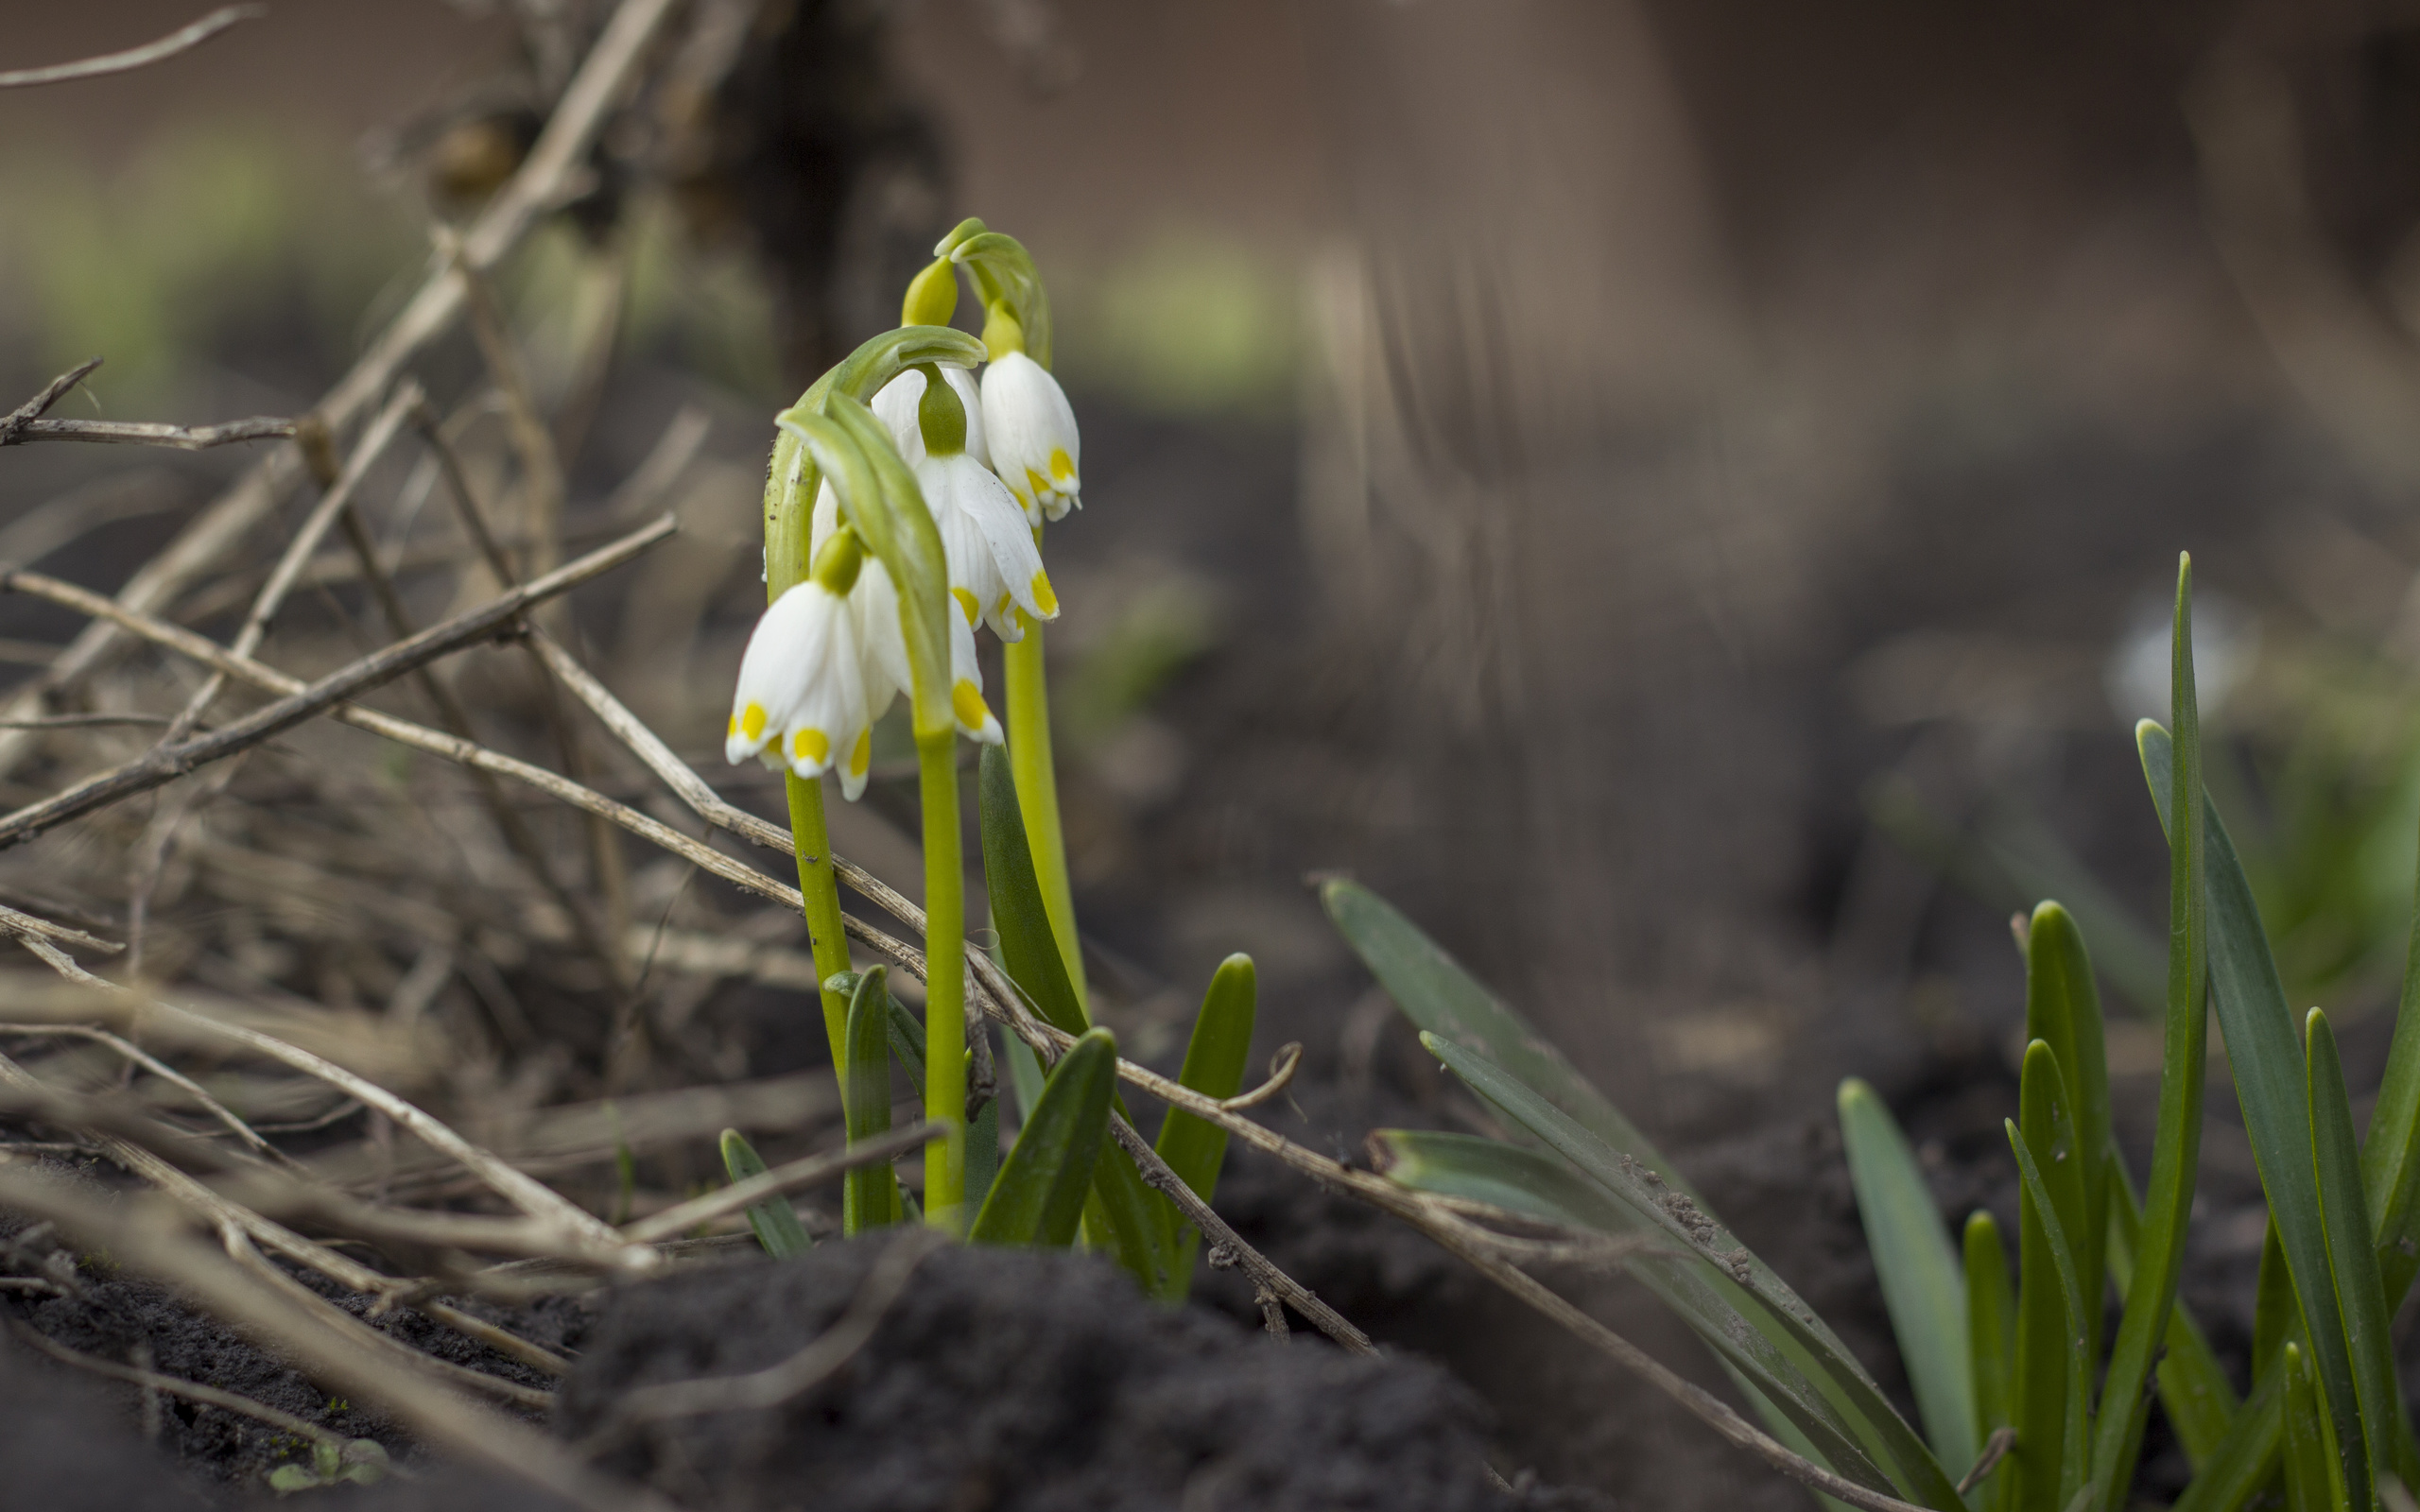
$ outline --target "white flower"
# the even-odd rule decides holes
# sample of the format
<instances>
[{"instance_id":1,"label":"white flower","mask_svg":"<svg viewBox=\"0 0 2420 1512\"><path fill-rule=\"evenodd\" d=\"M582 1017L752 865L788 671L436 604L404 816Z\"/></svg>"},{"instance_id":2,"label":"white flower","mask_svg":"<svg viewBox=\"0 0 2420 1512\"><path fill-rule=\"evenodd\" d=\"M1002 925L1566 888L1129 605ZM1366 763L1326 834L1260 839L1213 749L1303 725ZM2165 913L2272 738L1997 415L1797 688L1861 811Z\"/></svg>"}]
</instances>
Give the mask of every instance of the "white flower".
<instances>
[{"instance_id":1,"label":"white flower","mask_svg":"<svg viewBox=\"0 0 2420 1512\"><path fill-rule=\"evenodd\" d=\"M882 562L869 557L849 599L856 617L864 662L870 720L880 720L895 696L912 688L895 586ZM983 699L983 680L971 627L960 615L951 614L951 704L960 732L983 744L1001 744L1005 731Z\"/></svg>"},{"instance_id":2,"label":"white flower","mask_svg":"<svg viewBox=\"0 0 2420 1512\"><path fill-rule=\"evenodd\" d=\"M1063 518L1071 507L1080 507L1080 440L1073 410L1059 384L1046 369L1022 352L1011 352L989 364L980 381L981 408L988 443L987 461L1022 505L1032 525Z\"/></svg>"},{"instance_id":3,"label":"white flower","mask_svg":"<svg viewBox=\"0 0 2420 1512\"><path fill-rule=\"evenodd\" d=\"M1003 641L1022 640L1023 628L1012 610L1020 608L1036 622L1055 619L1059 607L1022 507L999 479L963 453L924 457L913 465L916 478L942 539L952 591L968 625L987 622Z\"/></svg>"},{"instance_id":4,"label":"white flower","mask_svg":"<svg viewBox=\"0 0 2420 1512\"><path fill-rule=\"evenodd\" d=\"M871 727L858 620L849 602L811 577L787 590L762 616L743 658L727 733L726 759L735 765L754 754L768 766L811 780L838 765L845 796L853 800L863 791L871 757Z\"/></svg>"},{"instance_id":5,"label":"white flower","mask_svg":"<svg viewBox=\"0 0 2420 1512\"><path fill-rule=\"evenodd\" d=\"M922 372L911 369L902 371L876 393L870 406L891 433L902 457L912 465L928 455L920 423L919 407L927 382ZM965 452L987 468L990 464L980 391L973 375L962 368L942 366L940 369L952 391L959 397L966 415Z\"/></svg>"}]
</instances>

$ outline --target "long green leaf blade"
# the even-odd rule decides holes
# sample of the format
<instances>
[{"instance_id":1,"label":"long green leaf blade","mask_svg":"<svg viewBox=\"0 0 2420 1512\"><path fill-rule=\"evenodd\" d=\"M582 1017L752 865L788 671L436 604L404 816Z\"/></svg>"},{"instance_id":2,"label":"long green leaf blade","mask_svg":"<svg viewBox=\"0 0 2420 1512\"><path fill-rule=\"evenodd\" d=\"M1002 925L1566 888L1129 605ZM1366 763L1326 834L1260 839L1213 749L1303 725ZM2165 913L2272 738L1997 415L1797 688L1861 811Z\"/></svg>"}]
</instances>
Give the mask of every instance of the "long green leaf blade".
<instances>
[{"instance_id":1,"label":"long green leaf blade","mask_svg":"<svg viewBox=\"0 0 2420 1512\"><path fill-rule=\"evenodd\" d=\"M2141 1215L2133 1282L2109 1358L2091 1458L2093 1495L2085 1512L2117 1512L2131 1485L2148 1416L2147 1382L2170 1323L2196 1181L2205 1078L2208 958L2207 839L2191 634L2191 561L2181 555L2171 633L2171 713L2179 734L2172 744L2154 722L2136 725L2137 750L2169 842L2169 957L2160 1081L2152 1170ZM2155 765L2151 750L2155 735L2163 754ZM2184 816L2180 826L2164 817L2169 811Z\"/></svg>"},{"instance_id":2,"label":"long green leaf blade","mask_svg":"<svg viewBox=\"0 0 2420 1512\"><path fill-rule=\"evenodd\" d=\"M2083 1201L2072 1124L2064 1107L2063 1082L2052 1051L2038 1039L2028 1047L2019 1086L2022 1125L2012 1120L2006 1126L2022 1176L2016 1393L2015 1505L2024 1512L2062 1512L2083 1486L2089 1457L2085 1434L2091 1366L2081 1318L2084 1306L2068 1233Z\"/></svg>"},{"instance_id":3,"label":"long green leaf blade","mask_svg":"<svg viewBox=\"0 0 2420 1512\"><path fill-rule=\"evenodd\" d=\"M1073 1244L1106 1132L1115 1077L1116 1043L1109 1030L1096 1029L1084 1033L1053 1068L969 1233L970 1243L1063 1247Z\"/></svg>"},{"instance_id":4,"label":"long green leaf blade","mask_svg":"<svg viewBox=\"0 0 2420 1512\"><path fill-rule=\"evenodd\" d=\"M2238 1407L2231 1383L2201 1328L2179 1297L2171 1308L2163 1356L2156 1369L2161 1400L2189 1463L2197 1472L2221 1451ZM2122 1305L2131 1295L2135 1254L2139 1246L2140 1211L2130 1180L2113 1148L2106 1161L2110 1190L2110 1232L2105 1252L2108 1273Z\"/></svg>"},{"instance_id":5,"label":"long green leaf blade","mask_svg":"<svg viewBox=\"0 0 2420 1512\"><path fill-rule=\"evenodd\" d=\"M2252 890L2219 814L2204 797L2211 988L2248 1137L2299 1302L2309 1365L2340 1443L2358 1442L2359 1401L2343 1323L2329 1268L2308 1113L2303 1045L2267 943ZM2164 732L2152 726L2138 730L2138 744L2167 822L2172 751ZM2358 1501L2369 1494L2365 1467L2350 1484Z\"/></svg>"},{"instance_id":6,"label":"long green leaf blade","mask_svg":"<svg viewBox=\"0 0 2420 1512\"><path fill-rule=\"evenodd\" d=\"M1393 906L1359 883L1339 878L1322 883L1319 895L1331 921L1409 1020L1420 1029L1488 1057L1604 1143L1665 1173L1666 1179L1696 1198L1653 1144L1516 1011L1500 1000Z\"/></svg>"},{"instance_id":7,"label":"long green leaf blade","mask_svg":"<svg viewBox=\"0 0 2420 1512\"><path fill-rule=\"evenodd\" d=\"M1040 1017L1063 1032L1080 1035L1087 1031L1089 1020L1069 978L1049 920L1026 834L1011 762L1002 747L984 746L978 771L979 815L987 885L1001 962ZM1098 1193L1084 1207L1088 1238L1107 1246L1150 1293L1159 1294L1170 1270L1166 1246L1177 1225L1173 1205L1144 1183L1130 1156L1112 1143L1101 1160ZM1113 1107L1127 1117L1123 1099L1113 1096Z\"/></svg>"},{"instance_id":8,"label":"long green leaf blade","mask_svg":"<svg viewBox=\"0 0 2420 1512\"><path fill-rule=\"evenodd\" d=\"M1918 1435L1900 1418L1856 1358L1801 1297L1689 1194L1669 1189L1663 1176L1613 1147L1485 1056L1425 1032L1421 1042L1478 1092L1677 1246L1716 1262L1763 1305L1790 1345L1804 1352L1830 1394L1849 1411L1863 1441L1910 1500L1944 1508L1961 1504L1950 1478Z\"/></svg>"},{"instance_id":9,"label":"long green leaf blade","mask_svg":"<svg viewBox=\"0 0 2420 1512\"><path fill-rule=\"evenodd\" d=\"M2081 1297L2097 1299L2103 1296L2108 1194L2106 1163L2099 1155L2110 1146L2111 1121L2102 1015L2092 965L2080 931L2071 916L2056 902L2043 902L2033 910L2027 935L2027 1034L2048 1044L2065 1079L2065 1104L2074 1122L2073 1152L2081 1167L2082 1210L2067 1228L2075 1252ZM2098 1360L2101 1334L2101 1310L2094 1304L2083 1318L2088 1352Z\"/></svg>"},{"instance_id":10,"label":"long green leaf blade","mask_svg":"<svg viewBox=\"0 0 2420 1512\"><path fill-rule=\"evenodd\" d=\"M1252 956L1236 953L1216 970L1196 1020L1178 1078L1182 1086L1222 1101L1238 1093L1248 1063L1256 1013L1256 972ZM1154 1147L1175 1175L1207 1204L1214 1197L1229 1138L1227 1130L1185 1110L1172 1108L1165 1116ZM1180 1214L1166 1245L1170 1265L1162 1296L1179 1302L1189 1293L1200 1235Z\"/></svg>"},{"instance_id":11,"label":"long green leaf blade","mask_svg":"<svg viewBox=\"0 0 2420 1512\"><path fill-rule=\"evenodd\" d=\"M1623 1266L1697 1333L1760 1408L1779 1414L1836 1471L1878 1491L1891 1492L1891 1481L1867 1454L1853 1425L1775 1338L1776 1329L1729 1275L1699 1255L1671 1246L1668 1235L1564 1163L1547 1154L1469 1135L1392 1129L1372 1136L1385 1177L1408 1189L1475 1201L1534 1220L1650 1245L1625 1261Z\"/></svg>"},{"instance_id":12,"label":"long green leaf blade","mask_svg":"<svg viewBox=\"0 0 2420 1512\"><path fill-rule=\"evenodd\" d=\"M844 1040L845 1059L841 1079L846 1136L851 1146L890 1130L891 1124L891 1081L888 1029L889 1001L886 968L876 966L856 978L851 988ZM895 1174L887 1162L851 1170L843 1178L843 1233L851 1236L902 1221Z\"/></svg>"},{"instance_id":13,"label":"long green leaf blade","mask_svg":"<svg viewBox=\"0 0 2420 1512\"><path fill-rule=\"evenodd\" d=\"M776 1261L805 1253L812 1244L787 1196L778 1195L746 1209L749 1223L761 1247ZM768 1167L746 1139L735 1129L724 1129L719 1138L719 1149L730 1180L735 1184L764 1173Z\"/></svg>"},{"instance_id":14,"label":"long green leaf blade","mask_svg":"<svg viewBox=\"0 0 2420 1512\"><path fill-rule=\"evenodd\" d=\"M2325 1421L2310 1369L2297 1342L2287 1342L2282 1349L2285 1393L2283 1468L2289 1512L2337 1512L2338 1503Z\"/></svg>"},{"instance_id":15,"label":"long green leaf blade","mask_svg":"<svg viewBox=\"0 0 2420 1512\"><path fill-rule=\"evenodd\" d=\"M2306 1060L2310 1125L2330 1274L2344 1326L2360 1411L2360 1442L2344 1442L2345 1453L2363 1456L2373 1484L2390 1477L2415 1481L2410 1432L2396 1380L2393 1340L2372 1238L2372 1224L2364 1204L2357 1140L2335 1038L2324 1012L2314 1006L2306 1017Z\"/></svg>"},{"instance_id":16,"label":"long green leaf blade","mask_svg":"<svg viewBox=\"0 0 2420 1512\"><path fill-rule=\"evenodd\" d=\"M2420 884L2415 884L2415 904L2396 1023L2381 1085L2361 1152L2364 1196L2377 1234L2382 1280L2391 1313L2397 1308L2420 1268Z\"/></svg>"},{"instance_id":17,"label":"long green leaf blade","mask_svg":"<svg viewBox=\"0 0 2420 1512\"><path fill-rule=\"evenodd\" d=\"M1972 1399L1976 1409L1974 1441L1979 1446L1998 1428L2014 1425L2015 1300L2006 1252L1996 1222L1988 1211L1979 1210L1971 1214L1962 1232L1962 1256L1967 1314L1965 1322L1972 1371Z\"/></svg>"},{"instance_id":18,"label":"long green leaf blade","mask_svg":"<svg viewBox=\"0 0 2420 1512\"><path fill-rule=\"evenodd\" d=\"M1838 1089L1839 1120L1857 1202L1893 1329L1931 1449L1944 1467L1971 1464L1978 1453L1972 1365L1966 1329L1965 1282L1944 1224L1909 1143L1872 1087L1851 1077Z\"/></svg>"}]
</instances>

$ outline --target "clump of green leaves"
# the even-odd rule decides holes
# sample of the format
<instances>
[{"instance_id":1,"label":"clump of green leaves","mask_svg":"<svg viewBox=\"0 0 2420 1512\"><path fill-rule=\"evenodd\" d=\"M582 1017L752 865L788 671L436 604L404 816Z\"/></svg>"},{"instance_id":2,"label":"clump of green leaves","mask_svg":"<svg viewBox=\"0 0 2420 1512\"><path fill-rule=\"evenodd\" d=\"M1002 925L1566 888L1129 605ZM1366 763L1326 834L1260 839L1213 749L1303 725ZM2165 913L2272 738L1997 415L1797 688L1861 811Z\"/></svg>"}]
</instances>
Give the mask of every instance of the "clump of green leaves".
<instances>
[{"instance_id":1,"label":"clump of green leaves","mask_svg":"<svg viewBox=\"0 0 2420 1512\"><path fill-rule=\"evenodd\" d=\"M324 1439L312 1442L312 1461L307 1465L290 1463L276 1467L268 1477L268 1485L282 1497L296 1492L350 1483L364 1486L375 1485L387 1476L390 1462L385 1448L372 1439L355 1438L340 1447Z\"/></svg>"},{"instance_id":2,"label":"clump of green leaves","mask_svg":"<svg viewBox=\"0 0 2420 1512\"><path fill-rule=\"evenodd\" d=\"M1853 1078L1840 1089L1840 1122L1856 1191L1925 1432L1907 1425L1814 1313L1724 1228L1637 1130L1522 1021L1384 902L1348 881L1324 886L1326 909L1439 1057L1527 1139L1521 1144L1424 1131L1384 1130L1376 1138L1392 1181L1569 1229L1655 1242L1622 1263L1696 1331L1778 1439L1864 1488L1946 1512L2118 1512L2131 1486L2154 1394L2196 1472L2178 1512L2232 1512L2280 1483L2294 1512L2366 1509L2420 1478L2420 1458L2398 1390L2388 1328L2420 1268L2420 919L2415 919L2396 1038L2366 1143L2357 1136L2335 1040L2325 1013L2291 1014L2246 872L2204 783L2192 668L2190 559L2181 565L2170 659L2174 732L2144 720L2137 750L2171 850L2163 1064L2150 1183L2140 1196L2112 1137L2100 1004L2083 932L2063 906L2045 902L2026 919L2027 1027L2017 1117L2006 1125L2021 1179L2015 1271L1995 1220L1979 1211L1953 1244L1904 1137L1873 1090ZM2207 1013L2215 1007L2272 1218L2257 1299L2253 1391L2240 1402L2176 1293L2202 1128ZM2102 1339L2103 1297L2114 1291L2123 1309L2114 1337Z\"/></svg>"}]
</instances>

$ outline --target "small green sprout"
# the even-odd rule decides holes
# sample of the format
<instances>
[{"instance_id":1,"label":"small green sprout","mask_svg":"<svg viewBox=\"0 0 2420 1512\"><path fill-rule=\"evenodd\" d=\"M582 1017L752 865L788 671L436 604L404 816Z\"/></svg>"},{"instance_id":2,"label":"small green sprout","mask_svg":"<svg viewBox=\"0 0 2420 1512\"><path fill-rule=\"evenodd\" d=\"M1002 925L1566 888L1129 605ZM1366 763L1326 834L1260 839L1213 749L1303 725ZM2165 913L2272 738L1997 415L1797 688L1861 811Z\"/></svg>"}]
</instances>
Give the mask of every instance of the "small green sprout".
<instances>
[{"instance_id":1,"label":"small green sprout","mask_svg":"<svg viewBox=\"0 0 2420 1512\"><path fill-rule=\"evenodd\" d=\"M390 1467L389 1457L383 1446L369 1438L354 1438L340 1447L324 1440L313 1441L311 1465L289 1464L278 1466L268 1477L268 1485L282 1497L293 1493L348 1483L365 1486L374 1485L385 1478ZM331 1403L330 1411L344 1410L342 1402Z\"/></svg>"}]
</instances>

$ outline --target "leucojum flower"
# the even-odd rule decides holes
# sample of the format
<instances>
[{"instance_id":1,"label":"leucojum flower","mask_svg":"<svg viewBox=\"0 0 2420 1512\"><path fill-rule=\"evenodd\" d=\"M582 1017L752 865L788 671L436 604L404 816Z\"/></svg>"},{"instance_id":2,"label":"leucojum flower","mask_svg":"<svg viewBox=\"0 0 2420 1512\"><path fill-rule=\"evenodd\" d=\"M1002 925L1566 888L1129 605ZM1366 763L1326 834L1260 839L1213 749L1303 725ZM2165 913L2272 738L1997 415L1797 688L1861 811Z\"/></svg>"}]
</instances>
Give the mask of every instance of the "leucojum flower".
<instances>
[{"instance_id":1,"label":"leucojum flower","mask_svg":"<svg viewBox=\"0 0 2420 1512\"><path fill-rule=\"evenodd\" d=\"M865 342L782 414L766 491L766 576L776 597L756 626L743 657L727 729L726 757L784 770L804 912L835 1065L848 1064L848 1005L835 985L851 966L824 815L822 776L837 772L844 798L858 799L870 781L875 724L903 695L909 698L922 808L926 917L925 1109L942 1135L925 1145L925 1221L961 1233L997 1166L996 1125L970 1115L964 1049L964 885L956 739L1004 745L1046 910L1080 1006L1081 972L1051 764L1040 628L1060 610L1039 549L1040 529L1078 504L1080 444L1072 409L1049 371L1049 302L1024 247L970 220L952 232L907 291L900 327ZM986 703L976 636L981 627L1004 642L1006 725ZM961 268L980 295L986 318L982 341L951 328Z\"/></svg>"}]
</instances>

